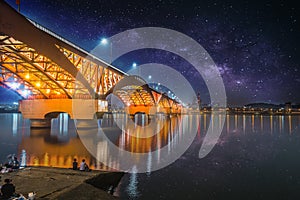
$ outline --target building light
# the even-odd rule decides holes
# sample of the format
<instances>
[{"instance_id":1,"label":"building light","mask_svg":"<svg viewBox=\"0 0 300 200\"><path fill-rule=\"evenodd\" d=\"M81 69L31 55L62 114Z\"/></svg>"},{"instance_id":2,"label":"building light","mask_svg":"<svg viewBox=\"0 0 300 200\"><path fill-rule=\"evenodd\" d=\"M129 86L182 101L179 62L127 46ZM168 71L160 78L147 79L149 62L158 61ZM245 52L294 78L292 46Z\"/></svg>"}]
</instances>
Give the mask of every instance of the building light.
<instances>
[{"instance_id":1,"label":"building light","mask_svg":"<svg viewBox=\"0 0 300 200\"><path fill-rule=\"evenodd\" d=\"M20 84L18 83L12 82L14 83L10 83L10 87L15 90L19 88Z\"/></svg>"},{"instance_id":2,"label":"building light","mask_svg":"<svg viewBox=\"0 0 300 200\"><path fill-rule=\"evenodd\" d=\"M22 93L22 96L27 97L30 93L30 91L28 90L24 90L20 93Z\"/></svg>"}]
</instances>

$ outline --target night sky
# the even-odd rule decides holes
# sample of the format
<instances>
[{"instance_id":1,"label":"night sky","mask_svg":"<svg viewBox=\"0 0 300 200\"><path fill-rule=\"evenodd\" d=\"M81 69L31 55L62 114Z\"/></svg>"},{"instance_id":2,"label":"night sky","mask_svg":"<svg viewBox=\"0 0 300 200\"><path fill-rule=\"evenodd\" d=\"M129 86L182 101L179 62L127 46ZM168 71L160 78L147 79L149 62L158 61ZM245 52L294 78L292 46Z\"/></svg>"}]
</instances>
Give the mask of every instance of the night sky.
<instances>
[{"instance_id":1,"label":"night sky","mask_svg":"<svg viewBox=\"0 0 300 200\"><path fill-rule=\"evenodd\" d=\"M290 101L294 103L300 103L300 58L299 54L300 36L300 12L296 2L255 0L251 1L212 1L162 0L158 1L140 0L130 2L117 0L107 1L88 0L84 1L74 0L63 1L59 0L21 0L21 13L84 49L90 51L97 46L103 37L110 37L125 30L142 27L161 27L175 30L184 33L198 42L206 49L217 65L223 78L229 105L242 105L255 102L282 103ZM190 65L184 60L173 54L159 50L147 50L133 52L116 60L113 64L126 72L133 61L142 64L154 61L168 65L181 72L191 83L196 91L200 91L205 103L209 102L207 91L200 76L192 70ZM0 99L12 101L12 97L7 98L8 92L0 88ZM16 8L15 0L5 0L12 6Z\"/></svg>"}]
</instances>

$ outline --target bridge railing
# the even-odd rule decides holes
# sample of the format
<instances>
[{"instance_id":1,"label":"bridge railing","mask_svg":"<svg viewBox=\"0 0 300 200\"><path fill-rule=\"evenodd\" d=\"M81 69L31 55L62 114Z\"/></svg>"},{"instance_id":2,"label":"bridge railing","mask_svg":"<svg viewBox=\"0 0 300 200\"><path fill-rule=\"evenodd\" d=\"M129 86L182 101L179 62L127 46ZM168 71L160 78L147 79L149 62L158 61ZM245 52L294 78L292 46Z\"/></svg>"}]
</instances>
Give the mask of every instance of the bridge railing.
<instances>
[{"instance_id":1,"label":"bridge railing","mask_svg":"<svg viewBox=\"0 0 300 200\"><path fill-rule=\"evenodd\" d=\"M126 73L113 66L109 63L108 63L101 59L97 57L92 54L91 54L78 46L72 43L64 38L44 27L38 23L32 20L27 17L25 18L36 27L41 30L58 39L69 45L78 50L82 52L88 56L98 61L103 63L108 66L121 73L122 74L127 75Z\"/></svg>"},{"instance_id":2,"label":"bridge railing","mask_svg":"<svg viewBox=\"0 0 300 200\"><path fill-rule=\"evenodd\" d=\"M34 21L28 18L25 18L30 22L34 25L34 26L47 33L64 42L65 43L66 43L71 46L79 50L84 52L85 53L86 53L85 50L84 50L70 42L62 37L46 28Z\"/></svg>"}]
</instances>

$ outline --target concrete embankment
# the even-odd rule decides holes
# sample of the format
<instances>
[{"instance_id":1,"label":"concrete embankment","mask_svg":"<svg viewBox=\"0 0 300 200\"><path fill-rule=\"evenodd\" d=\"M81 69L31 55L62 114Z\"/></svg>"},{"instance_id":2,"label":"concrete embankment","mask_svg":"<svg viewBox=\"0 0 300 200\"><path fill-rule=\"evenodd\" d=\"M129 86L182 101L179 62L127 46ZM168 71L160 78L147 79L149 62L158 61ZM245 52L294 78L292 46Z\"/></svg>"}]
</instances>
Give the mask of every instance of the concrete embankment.
<instances>
[{"instance_id":1,"label":"concrete embankment","mask_svg":"<svg viewBox=\"0 0 300 200\"><path fill-rule=\"evenodd\" d=\"M67 200L71 199L82 200L88 200L92 199L107 200L118 199L107 192L107 191L111 186L116 187L125 173L119 172L104 172L100 171L82 172L69 169L38 167L27 167L27 168L10 173L0 174L2 180L1 185L6 178L12 179L12 183L16 186L16 193L22 194L26 197L29 192L36 192L36 199L60 199Z\"/></svg>"}]
</instances>

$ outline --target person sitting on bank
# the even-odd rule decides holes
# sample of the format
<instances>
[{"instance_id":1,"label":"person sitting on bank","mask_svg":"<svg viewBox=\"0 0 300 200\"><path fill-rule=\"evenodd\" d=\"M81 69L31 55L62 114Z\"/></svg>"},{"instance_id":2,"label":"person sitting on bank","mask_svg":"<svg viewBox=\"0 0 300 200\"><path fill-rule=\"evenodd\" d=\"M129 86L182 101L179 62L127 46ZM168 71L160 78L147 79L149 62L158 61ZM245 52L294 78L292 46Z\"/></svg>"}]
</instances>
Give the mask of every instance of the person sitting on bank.
<instances>
[{"instance_id":1,"label":"person sitting on bank","mask_svg":"<svg viewBox=\"0 0 300 200\"><path fill-rule=\"evenodd\" d=\"M4 181L5 183L1 188L2 198L6 199L10 199L8 198L15 196L15 186L10 182L13 180L9 179L5 179Z\"/></svg>"},{"instance_id":2,"label":"person sitting on bank","mask_svg":"<svg viewBox=\"0 0 300 200\"><path fill-rule=\"evenodd\" d=\"M74 158L73 163L73 168L71 169L75 170L78 170L78 163L76 158Z\"/></svg>"},{"instance_id":3,"label":"person sitting on bank","mask_svg":"<svg viewBox=\"0 0 300 200\"><path fill-rule=\"evenodd\" d=\"M82 171L90 171L89 167L88 166L85 161L85 159L83 159L80 165L80 166L79 170Z\"/></svg>"},{"instance_id":4,"label":"person sitting on bank","mask_svg":"<svg viewBox=\"0 0 300 200\"><path fill-rule=\"evenodd\" d=\"M12 165L12 169L19 169L20 165L18 159L17 161L17 157L13 157Z\"/></svg>"}]
</instances>

